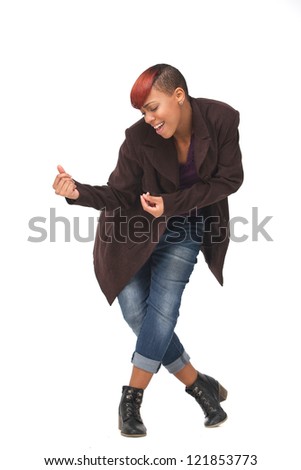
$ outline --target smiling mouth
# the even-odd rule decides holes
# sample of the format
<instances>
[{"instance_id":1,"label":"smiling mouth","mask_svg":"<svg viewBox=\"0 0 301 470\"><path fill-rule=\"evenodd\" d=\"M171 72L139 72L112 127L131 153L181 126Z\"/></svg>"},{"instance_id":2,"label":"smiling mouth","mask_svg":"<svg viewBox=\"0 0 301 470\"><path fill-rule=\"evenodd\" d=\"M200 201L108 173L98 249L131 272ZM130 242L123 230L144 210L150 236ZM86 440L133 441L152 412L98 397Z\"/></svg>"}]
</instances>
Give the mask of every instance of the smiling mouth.
<instances>
[{"instance_id":1,"label":"smiling mouth","mask_svg":"<svg viewBox=\"0 0 301 470\"><path fill-rule=\"evenodd\" d=\"M164 122L164 121L158 124L159 125L154 126L154 129L157 131L155 132L159 132L161 130L165 123Z\"/></svg>"}]
</instances>

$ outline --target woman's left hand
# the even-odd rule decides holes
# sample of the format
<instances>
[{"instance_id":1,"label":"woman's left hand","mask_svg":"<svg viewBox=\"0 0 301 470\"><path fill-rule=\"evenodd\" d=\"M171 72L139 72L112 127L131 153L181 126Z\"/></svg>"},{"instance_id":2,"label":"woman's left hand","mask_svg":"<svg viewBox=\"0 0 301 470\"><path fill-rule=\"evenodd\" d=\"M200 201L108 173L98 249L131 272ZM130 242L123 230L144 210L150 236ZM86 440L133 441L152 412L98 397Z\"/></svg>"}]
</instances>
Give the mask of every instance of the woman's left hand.
<instances>
[{"instance_id":1,"label":"woman's left hand","mask_svg":"<svg viewBox=\"0 0 301 470\"><path fill-rule=\"evenodd\" d=\"M145 193L140 196L141 204L144 210L152 215L156 218L161 216L163 214L164 210L164 205L163 198L160 196L151 196L149 192L148 192L146 193Z\"/></svg>"}]
</instances>

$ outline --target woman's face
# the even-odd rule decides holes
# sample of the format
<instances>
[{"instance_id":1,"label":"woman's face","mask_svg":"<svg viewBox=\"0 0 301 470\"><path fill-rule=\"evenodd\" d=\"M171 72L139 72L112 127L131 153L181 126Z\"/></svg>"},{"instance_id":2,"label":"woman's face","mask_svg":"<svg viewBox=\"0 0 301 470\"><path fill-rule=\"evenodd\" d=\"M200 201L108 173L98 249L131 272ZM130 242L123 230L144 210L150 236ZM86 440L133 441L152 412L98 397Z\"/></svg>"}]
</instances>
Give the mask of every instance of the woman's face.
<instances>
[{"instance_id":1,"label":"woman's face","mask_svg":"<svg viewBox=\"0 0 301 470\"><path fill-rule=\"evenodd\" d=\"M171 96L153 87L144 104L141 109L143 115L146 123L150 125L154 128L155 132L164 138L167 139L174 135L181 125L181 118L182 116L180 103L186 97L182 89L177 88Z\"/></svg>"}]
</instances>

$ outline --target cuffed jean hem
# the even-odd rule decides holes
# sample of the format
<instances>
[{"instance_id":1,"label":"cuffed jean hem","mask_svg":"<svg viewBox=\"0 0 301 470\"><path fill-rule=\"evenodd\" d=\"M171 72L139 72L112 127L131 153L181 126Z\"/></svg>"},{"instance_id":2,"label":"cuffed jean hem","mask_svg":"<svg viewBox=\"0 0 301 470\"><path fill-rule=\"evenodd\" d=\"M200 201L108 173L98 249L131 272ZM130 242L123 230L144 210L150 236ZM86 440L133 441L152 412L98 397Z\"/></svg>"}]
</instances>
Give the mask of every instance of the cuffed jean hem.
<instances>
[{"instance_id":1,"label":"cuffed jean hem","mask_svg":"<svg viewBox=\"0 0 301 470\"><path fill-rule=\"evenodd\" d=\"M135 351L132 358L132 362L136 367L151 373L157 373L161 365L161 362L147 358L136 352Z\"/></svg>"},{"instance_id":2,"label":"cuffed jean hem","mask_svg":"<svg viewBox=\"0 0 301 470\"><path fill-rule=\"evenodd\" d=\"M160 370L161 362L147 358L136 352L133 354L132 361L133 365L141 369L151 373L156 373ZM171 363L163 366L171 373L174 374L178 372L190 362L190 356L184 351L180 357Z\"/></svg>"},{"instance_id":3,"label":"cuffed jean hem","mask_svg":"<svg viewBox=\"0 0 301 470\"><path fill-rule=\"evenodd\" d=\"M190 362L190 356L184 351L182 355L176 360L173 362L169 364L165 365L165 367L170 373L174 374L178 372Z\"/></svg>"}]
</instances>

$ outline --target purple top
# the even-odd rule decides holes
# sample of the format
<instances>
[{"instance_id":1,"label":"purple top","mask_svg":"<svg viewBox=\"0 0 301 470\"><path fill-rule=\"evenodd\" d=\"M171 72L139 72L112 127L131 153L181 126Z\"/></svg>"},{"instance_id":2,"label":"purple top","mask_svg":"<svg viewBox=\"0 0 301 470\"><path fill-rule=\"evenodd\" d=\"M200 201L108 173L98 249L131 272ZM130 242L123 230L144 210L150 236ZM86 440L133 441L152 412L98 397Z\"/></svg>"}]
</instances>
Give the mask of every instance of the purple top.
<instances>
[{"instance_id":1,"label":"purple top","mask_svg":"<svg viewBox=\"0 0 301 470\"><path fill-rule=\"evenodd\" d=\"M198 176L195 164L194 155L194 135L192 135L186 163L183 164L179 163L179 178L180 184L179 189L181 190L187 188L191 186L200 180L199 176Z\"/></svg>"}]
</instances>

